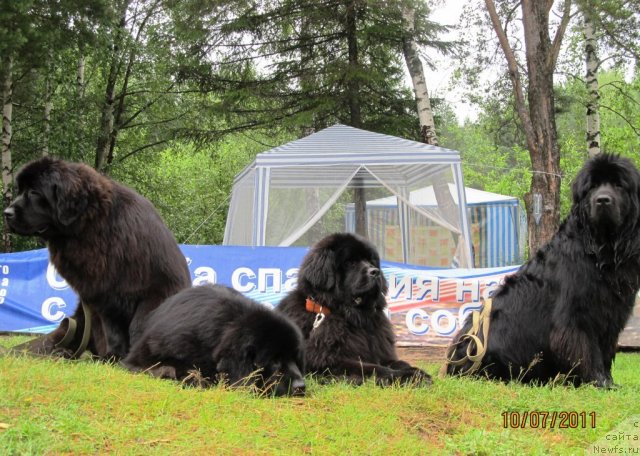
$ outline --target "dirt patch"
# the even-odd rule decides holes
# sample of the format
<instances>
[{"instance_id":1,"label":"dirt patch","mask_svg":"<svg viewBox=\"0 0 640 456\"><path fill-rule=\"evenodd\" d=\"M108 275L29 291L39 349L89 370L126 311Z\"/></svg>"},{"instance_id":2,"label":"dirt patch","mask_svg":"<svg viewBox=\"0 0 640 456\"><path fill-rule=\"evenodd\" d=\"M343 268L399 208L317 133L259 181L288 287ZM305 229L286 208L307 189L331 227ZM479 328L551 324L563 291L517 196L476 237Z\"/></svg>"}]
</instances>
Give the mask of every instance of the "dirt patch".
<instances>
[{"instance_id":1,"label":"dirt patch","mask_svg":"<svg viewBox=\"0 0 640 456\"><path fill-rule=\"evenodd\" d=\"M422 346L398 346L397 350L399 358L413 364L416 362L435 363L439 363L445 361L445 355L446 347Z\"/></svg>"}]
</instances>

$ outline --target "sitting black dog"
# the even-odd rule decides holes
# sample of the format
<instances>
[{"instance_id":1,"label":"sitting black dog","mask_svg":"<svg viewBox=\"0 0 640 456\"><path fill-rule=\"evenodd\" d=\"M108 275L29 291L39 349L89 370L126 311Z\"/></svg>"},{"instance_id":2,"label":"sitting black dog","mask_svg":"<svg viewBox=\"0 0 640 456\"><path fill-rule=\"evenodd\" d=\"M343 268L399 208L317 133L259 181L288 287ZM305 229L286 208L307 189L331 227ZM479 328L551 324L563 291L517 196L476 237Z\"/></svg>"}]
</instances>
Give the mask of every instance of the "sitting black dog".
<instances>
[{"instance_id":1,"label":"sitting black dog","mask_svg":"<svg viewBox=\"0 0 640 456\"><path fill-rule=\"evenodd\" d=\"M168 299L153 312L140 339L132 348L122 365L133 371L147 370L152 375L180 380L192 378L194 369L199 379L214 383L222 376L232 385L253 385L264 394L304 396L305 391L303 346L300 331L287 318L227 287L207 285L184 290Z\"/></svg>"},{"instance_id":2,"label":"sitting black dog","mask_svg":"<svg viewBox=\"0 0 640 456\"><path fill-rule=\"evenodd\" d=\"M395 336L389 319L385 313L387 284L380 268L380 259L375 247L369 242L354 234L343 233L327 236L312 247L303 260L299 273L297 287L281 301L276 310L288 316L301 328L305 338L305 357L308 370L322 376L343 377L359 385L367 377L375 376L378 385L387 385L393 382L430 384L431 380L427 373L397 358L395 346Z\"/></svg>"},{"instance_id":3,"label":"sitting black dog","mask_svg":"<svg viewBox=\"0 0 640 456\"><path fill-rule=\"evenodd\" d=\"M489 316L488 341L479 331L480 345L486 345L486 353L474 370L472 360L467 360L467 353L475 354L478 346L472 337L465 337L472 325L472 318L468 318L450 348L450 363L445 367L448 374L474 374L508 381L513 380L542 383L562 378L574 384L593 383L600 387L610 387L613 383L611 369L619 336L631 314L640 284L640 173L628 159L612 155L603 154L588 161L572 183L573 203L570 213L553 238L499 288L493 298Z\"/></svg>"}]
</instances>

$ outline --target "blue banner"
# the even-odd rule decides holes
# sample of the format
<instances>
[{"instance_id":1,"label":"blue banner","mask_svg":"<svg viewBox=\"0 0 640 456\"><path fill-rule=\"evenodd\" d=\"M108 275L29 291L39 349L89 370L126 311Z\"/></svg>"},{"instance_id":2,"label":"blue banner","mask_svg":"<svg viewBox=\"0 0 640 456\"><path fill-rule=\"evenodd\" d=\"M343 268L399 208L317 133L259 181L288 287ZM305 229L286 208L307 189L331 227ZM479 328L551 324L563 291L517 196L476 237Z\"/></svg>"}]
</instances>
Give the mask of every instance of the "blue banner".
<instances>
[{"instance_id":1,"label":"blue banner","mask_svg":"<svg viewBox=\"0 0 640 456\"><path fill-rule=\"evenodd\" d=\"M466 313L479 307L480 298L489 296L499 284L505 274L515 271L518 267L483 269L432 269L387 262L382 262L383 271L389 283L389 315L396 329L399 341L414 344L446 344L460 324ZM276 306L286 293L295 287L299 265L308 249L293 247L254 247L181 245L181 249L186 258L194 286L209 283L220 283L234 288L251 298L270 306ZM65 316L73 314L77 305L77 296L49 262L47 249L0 255L0 331L42 333L53 331Z\"/></svg>"}]
</instances>

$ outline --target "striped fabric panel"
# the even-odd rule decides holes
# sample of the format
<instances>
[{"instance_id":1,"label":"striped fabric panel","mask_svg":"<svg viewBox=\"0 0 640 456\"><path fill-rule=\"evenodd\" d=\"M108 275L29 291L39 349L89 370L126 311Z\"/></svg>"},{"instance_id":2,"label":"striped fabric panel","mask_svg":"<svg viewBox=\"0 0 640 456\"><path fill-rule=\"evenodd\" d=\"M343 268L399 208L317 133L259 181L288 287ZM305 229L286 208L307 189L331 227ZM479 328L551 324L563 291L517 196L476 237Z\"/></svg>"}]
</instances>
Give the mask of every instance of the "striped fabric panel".
<instances>
[{"instance_id":1,"label":"striped fabric panel","mask_svg":"<svg viewBox=\"0 0 640 456\"><path fill-rule=\"evenodd\" d=\"M474 246L475 267L482 268L501 267L520 264L522 260L519 238L519 207L511 202L468 206L468 210L471 227L471 236ZM386 226L397 226L399 231L398 211L395 207L367 209L369 235L370 239L378 249L383 259L386 245ZM345 216L345 230L352 232L356 229L353 208L348 206ZM423 217L419 217L411 223L420 226L436 226Z\"/></svg>"}]
</instances>

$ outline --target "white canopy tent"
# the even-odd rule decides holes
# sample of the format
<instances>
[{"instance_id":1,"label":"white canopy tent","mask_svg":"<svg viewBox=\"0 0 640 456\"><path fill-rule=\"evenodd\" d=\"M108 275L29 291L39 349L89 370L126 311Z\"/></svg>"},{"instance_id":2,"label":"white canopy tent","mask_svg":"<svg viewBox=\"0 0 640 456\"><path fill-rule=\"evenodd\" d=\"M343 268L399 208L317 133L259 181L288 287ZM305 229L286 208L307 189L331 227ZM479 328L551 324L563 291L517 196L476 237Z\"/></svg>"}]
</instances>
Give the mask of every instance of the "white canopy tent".
<instances>
[{"instance_id":1,"label":"white canopy tent","mask_svg":"<svg viewBox=\"0 0 640 456\"><path fill-rule=\"evenodd\" d=\"M338 124L308 136L261 153L235 178L224 238L224 245L277 246L310 245L331 232L345 231L344 216L347 205L353 201L348 190L356 188L365 189L367 199L393 196L397 202L404 262L411 263L410 248L412 226L422 223L426 219L450 233L455 242L455 251L451 253L451 263L464 267L472 267L470 235L459 152L387 135L375 133ZM412 204L409 198L411 192L430 185L435 189L436 205L426 207ZM451 184L457 189L453 199L447 185ZM375 229L370 223L369 230Z\"/></svg>"}]
</instances>

